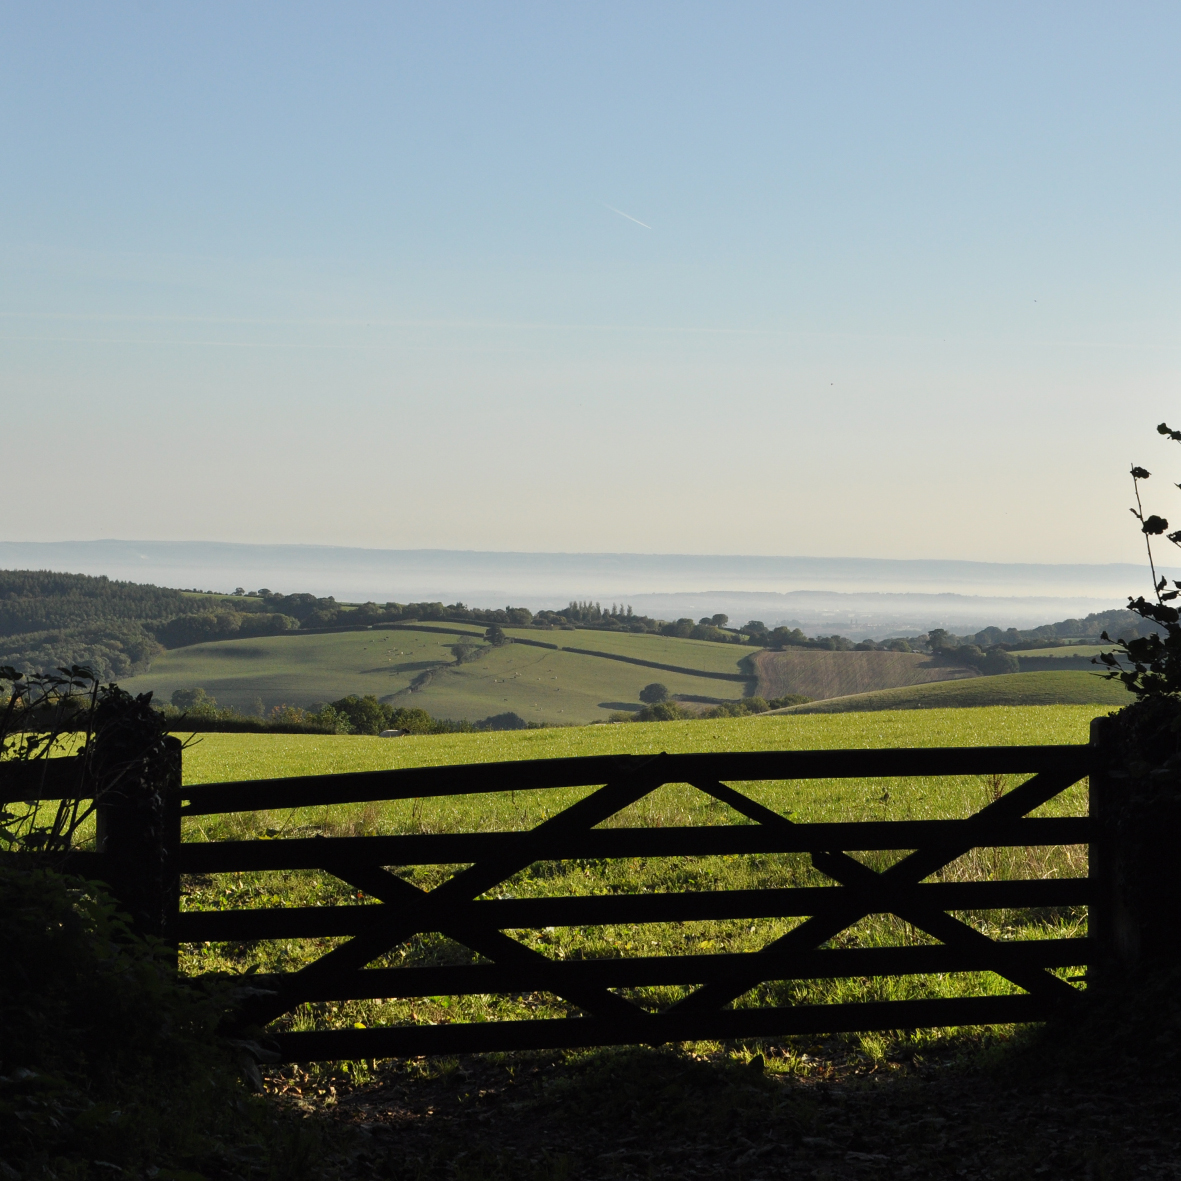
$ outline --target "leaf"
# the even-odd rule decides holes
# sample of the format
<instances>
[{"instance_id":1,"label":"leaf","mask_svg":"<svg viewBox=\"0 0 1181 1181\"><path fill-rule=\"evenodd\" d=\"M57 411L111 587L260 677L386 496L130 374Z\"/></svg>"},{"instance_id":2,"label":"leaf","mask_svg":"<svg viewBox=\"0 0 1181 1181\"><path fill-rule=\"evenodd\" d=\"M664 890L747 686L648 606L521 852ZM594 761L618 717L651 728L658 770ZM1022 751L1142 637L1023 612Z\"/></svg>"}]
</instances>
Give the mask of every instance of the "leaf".
<instances>
[{"instance_id":1,"label":"leaf","mask_svg":"<svg viewBox=\"0 0 1181 1181\"><path fill-rule=\"evenodd\" d=\"M1148 535L1158 535L1164 533L1168 526L1168 521L1160 516L1153 514L1142 521L1142 532Z\"/></svg>"},{"instance_id":2,"label":"leaf","mask_svg":"<svg viewBox=\"0 0 1181 1181\"><path fill-rule=\"evenodd\" d=\"M1181 442L1181 431L1171 430L1166 423L1162 422L1156 428L1159 434L1166 436L1175 441Z\"/></svg>"},{"instance_id":3,"label":"leaf","mask_svg":"<svg viewBox=\"0 0 1181 1181\"><path fill-rule=\"evenodd\" d=\"M1131 469L1131 474L1135 480L1146 479L1150 478L1150 472L1143 468L1138 466L1133 466Z\"/></svg>"}]
</instances>

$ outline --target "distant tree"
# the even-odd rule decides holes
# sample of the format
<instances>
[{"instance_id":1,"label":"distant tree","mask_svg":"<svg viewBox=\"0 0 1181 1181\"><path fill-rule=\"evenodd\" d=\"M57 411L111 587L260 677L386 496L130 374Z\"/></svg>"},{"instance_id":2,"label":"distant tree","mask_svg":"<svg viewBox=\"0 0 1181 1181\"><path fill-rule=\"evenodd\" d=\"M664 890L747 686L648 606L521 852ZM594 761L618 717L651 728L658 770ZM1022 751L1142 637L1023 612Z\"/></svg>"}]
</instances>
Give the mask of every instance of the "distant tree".
<instances>
[{"instance_id":1,"label":"distant tree","mask_svg":"<svg viewBox=\"0 0 1181 1181\"><path fill-rule=\"evenodd\" d=\"M355 733L375 736L388 727L388 712L374 695L359 696L350 695L331 703L333 709L347 718Z\"/></svg>"},{"instance_id":2,"label":"distant tree","mask_svg":"<svg viewBox=\"0 0 1181 1181\"><path fill-rule=\"evenodd\" d=\"M1019 659L1009 652L999 647L994 647L987 650L978 666L987 676L1020 672Z\"/></svg>"},{"instance_id":3,"label":"distant tree","mask_svg":"<svg viewBox=\"0 0 1181 1181\"><path fill-rule=\"evenodd\" d=\"M669 697L669 691L666 686L660 683L652 683L639 690L639 700L647 704L654 704L667 701Z\"/></svg>"},{"instance_id":4,"label":"distant tree","mask_svg":"<svg viewBox=\"0 0 1181 1181\"><path fill-rule=\"evenodd\" d=\"M661 701L649 705L632 715L630 720L639 722L684 720L695 716L673 701Z\"/></svg>"},{"instance_id":5,"label":"distant tree","mask_svg":"<svg viewBox=\"0 0 1181 1181\"><path fill-rule=\"evenodd\" d=\"M475 723L474 728L478 730L506 731L515 730L523 730L528 728L528 723L515 712L505 712L484 719Z\"/></svg>"},{"instance_id":6,"label":"distant tree","mask_svg":"<svg viewBox=\"0 0 1181 1181\"><path fill-rule=\"evenodd\" d=\"M729 616L723 613L713 615L710 621L715 627L723 628L729 623Z\"/></svg>"},{"instance_id":7,"label":"distant tree","mask_svg":"<svg viewBox=\"0 0 1181 1181\"><path fill-rule=\"evenodd\" d=\"M450 652L456 659L456 663L461 665L478 659L486 649L472 640L462 640L450 647Z\"/></svg>"},{"instance_id":8,"label":"distant tree","mask_svg":"<svg viewBox=\"0 0 1181 1181\"><path fill-rule=\"evenodd\" d=\"M387 716L388 728L400 729L409 734L427 734L435 732L436 726L435 720L424 710L416 708L400 708L390 712Z\"/></svg>"},{"instance_id":9,"label":"distant tree","mask_svg":"<svg viewBox=\"0 0 1181 1181\"><path fill-rule=\"evenodd\" d=\"M502 646L508 642L508 638L501 627L497 624L493 624L486 630L485 637L488 643L495 647Z\"/></svg>"},{"instance_id":10,"label":"distant tree","mask_svg":"<svg viewBox=\"0 0 1181 1181\"><path fill-rule=\"evenodd\" d=\"M170 696L170 702L173 707L188 712L193 712L202 708L207 709L216 708L216 700L208 694L203 688L198 687L190 689L175 689Z\"/></svg>"},{"instance_id":11,"label":"distant tree","mask_svg":"<svg viewBox=\"0 0 1181 1181\"><path fill-rule=\"evenodd\" d=\"M928 632L927 641L931 651L936 654L944 652L955 646L954 642L957 638L952 636L946 629L934 628Z\"/></svg>"}]
</instances>

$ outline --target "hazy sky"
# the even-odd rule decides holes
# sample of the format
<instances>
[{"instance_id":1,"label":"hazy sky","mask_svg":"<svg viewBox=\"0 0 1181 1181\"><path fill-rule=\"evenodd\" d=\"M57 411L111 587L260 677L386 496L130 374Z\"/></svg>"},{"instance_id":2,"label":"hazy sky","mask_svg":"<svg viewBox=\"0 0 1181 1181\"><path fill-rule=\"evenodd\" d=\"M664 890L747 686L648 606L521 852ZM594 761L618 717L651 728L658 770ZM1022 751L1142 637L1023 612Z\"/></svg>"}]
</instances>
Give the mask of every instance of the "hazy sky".
<instances>
[{"instance_id":1,"label":"hazy sky","mask_svg":"<svg viewBox=\"0 0 1181 1181\"><path fill-rule=\"evenodd\" d=\"M1179 419L1181 8L1174 3L432 4L49 3L0 3L0 388L7 540L125 537L494 549L845 555L1096 562L1138 559L1141 549L1128 512L1131 460L1158 471L1153 508L1181 515L1165 477L1181 480L1181 450L1154 435L1160 419Z\"/></svg>"}]
</instances>

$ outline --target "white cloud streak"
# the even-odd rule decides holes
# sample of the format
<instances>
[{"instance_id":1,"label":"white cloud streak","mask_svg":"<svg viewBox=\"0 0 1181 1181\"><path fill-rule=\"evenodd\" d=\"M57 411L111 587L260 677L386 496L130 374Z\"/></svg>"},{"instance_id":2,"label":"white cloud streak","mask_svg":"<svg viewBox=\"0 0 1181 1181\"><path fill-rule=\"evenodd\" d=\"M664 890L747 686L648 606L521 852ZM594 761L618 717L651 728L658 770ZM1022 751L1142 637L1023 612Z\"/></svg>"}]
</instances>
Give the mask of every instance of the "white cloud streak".
<instances>
[{"instance_id":1,"label":"white cloud streak","mask_svg":"<svg viewBox=\"0 0 1181 1181\"><path fill-rule=\"evenodd\" d=\"M613 212L647 229L652 230L651 226L614 207L603 202L604 207Z\"/></svg>"}]
</instances>

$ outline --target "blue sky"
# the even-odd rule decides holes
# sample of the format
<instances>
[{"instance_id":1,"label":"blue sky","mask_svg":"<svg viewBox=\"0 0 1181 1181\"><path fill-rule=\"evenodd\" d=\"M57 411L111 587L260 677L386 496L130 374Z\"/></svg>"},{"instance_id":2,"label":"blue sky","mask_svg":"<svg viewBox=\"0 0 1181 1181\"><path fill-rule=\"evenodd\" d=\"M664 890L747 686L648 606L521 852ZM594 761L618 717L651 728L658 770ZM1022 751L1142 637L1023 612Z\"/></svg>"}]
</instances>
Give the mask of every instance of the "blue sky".
<instances>
[{"instance_id":1,"label":"blue sky","mask_svg":"<svg viewBox=\"0 0 1181 1181\"><path fill-rule=\"evenodd\" d=\"M124 537L524 550L800 554L1025 561L1135 561L1140 551L1127 511L1131 460L1181 480L1181 452L1154 435L1155 423L1178 414L1180 8L1164 4L189 5L0 4L0 373L9 472L7 540ZM1154 509L1174 509L1160 477Z\"/></svg>"}]
</instances>

